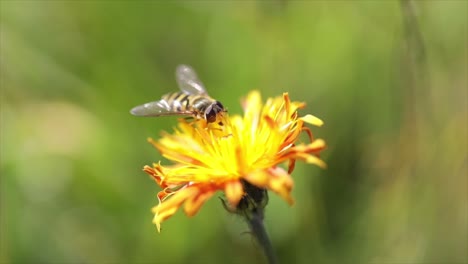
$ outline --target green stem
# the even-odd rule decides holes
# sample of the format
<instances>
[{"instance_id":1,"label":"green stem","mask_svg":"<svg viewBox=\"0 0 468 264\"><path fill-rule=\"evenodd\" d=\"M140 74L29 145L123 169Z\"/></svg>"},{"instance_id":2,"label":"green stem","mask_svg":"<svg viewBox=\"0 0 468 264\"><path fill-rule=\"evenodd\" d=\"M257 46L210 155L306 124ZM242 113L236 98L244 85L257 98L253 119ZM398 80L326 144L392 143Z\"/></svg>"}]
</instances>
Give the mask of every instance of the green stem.
<instances>
[{"instance_id":1,"label":"green stem","mask_svg":"<svg viewBox=\"0 0 468 264\"><path fill-rule=\"evenodd\" d=\"M248 217L248 223L253 234L262 248L267 258L269 264L278 264L277 258L267 233L266 232L263 222L263 213L257 210L252 213L251 217Z\"/></svg>"},{"instance_id":2,"label":"green stem","mask_svg":"<svg viewBox=\"0 0 468 264\"><path fill-rule=\"evenodd\" d=\"M225 200L221 199L223 206L228 212L237 214L241 216L245 219L249 226L253 235L254 236L264 252L267 258L269 264L277 264L278 262L277 258L263 224L264 214L264 210L268 202L268 193L266 189L257 187L242 179L243 188L245 193L244 195L235 208L230 207Z\"/></svg>"}]
</instances>

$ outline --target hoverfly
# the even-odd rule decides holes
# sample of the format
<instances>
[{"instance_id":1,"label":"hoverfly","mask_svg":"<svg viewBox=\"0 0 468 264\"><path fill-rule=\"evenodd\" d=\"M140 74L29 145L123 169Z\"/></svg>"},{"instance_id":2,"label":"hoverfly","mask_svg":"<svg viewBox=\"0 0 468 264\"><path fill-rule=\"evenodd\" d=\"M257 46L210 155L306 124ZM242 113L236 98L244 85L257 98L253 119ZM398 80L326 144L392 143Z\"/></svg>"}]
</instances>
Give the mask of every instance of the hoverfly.
<instances>
[{"instance_id":1,"label":"hoverfly","mask_svg":"<svg viewBox=\"0 0 468 264\"><path fill-rule=\"evenodd\" d=\"M136 116L144 116L153 117L177 115L182 116L190 116L199 120L201 119L206 120L207 124L216 122L222 114L226 111L223 105L218 101L210 97L206 91L203 84L198 78L196 73L190 66L184 65L179 65L176 70L176 80L181 91L169 93L162 96L160 100L147 103L135 107L129 112ZM221 121L217 124L223 125Z\"/></svg>"}]
</instances>

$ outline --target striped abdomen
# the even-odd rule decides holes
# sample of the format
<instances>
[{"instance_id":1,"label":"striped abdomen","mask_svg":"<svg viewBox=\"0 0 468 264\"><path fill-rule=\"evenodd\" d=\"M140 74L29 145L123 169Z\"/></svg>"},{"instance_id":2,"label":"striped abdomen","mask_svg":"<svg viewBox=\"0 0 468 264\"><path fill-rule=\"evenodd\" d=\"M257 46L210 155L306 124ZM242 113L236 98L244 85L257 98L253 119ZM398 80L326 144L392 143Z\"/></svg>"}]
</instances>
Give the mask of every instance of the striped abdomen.
<instances>
[{"instance_id":1,"label":"striped abdomen","mask_svg":"<svg viewBox=\"0 0 468 264\"><path fill-rule=\"evenodd\" d=\"M166 101L168 105L171 109L167 109L176 112L184 112L189 111L194 113L198 118L202 118L205 111L209 106L216 102L215 100L206 95L193 95L182 92L173 92L175 93L170 93L163 96L162 100Z\"/></svg>"}]
</instances>

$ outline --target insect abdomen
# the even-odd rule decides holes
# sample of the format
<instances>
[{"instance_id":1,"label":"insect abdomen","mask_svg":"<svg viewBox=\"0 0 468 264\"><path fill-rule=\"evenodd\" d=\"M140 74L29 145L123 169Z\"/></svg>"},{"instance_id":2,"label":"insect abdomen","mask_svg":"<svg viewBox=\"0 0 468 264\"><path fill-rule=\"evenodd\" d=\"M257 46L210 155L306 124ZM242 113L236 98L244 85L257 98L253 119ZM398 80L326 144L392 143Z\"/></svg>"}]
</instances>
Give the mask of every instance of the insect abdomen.
<instances>
[{"instance_id":1,"label":"insect abdomen","mask_svg":"<svg viewBox=\"0 0 468 264\"><path fill-rule=\"evenodd\" d=\"M186 111L190 111L196 113L203 113L208 106L213 103L214 100L210 98L205 95L192 95L182 92L176 92L174 93L170 93L163 96L161 100L165 100L171 108L170 110L180 112Z\"/></svg>"},{"instance_id":2,"label":"insect abdomen","mask_svg":"<svg viewBox=\"0 0 468 264\"><path fill-rule=\"evenodd\" d=\"M195 95L191 100L191 106L192 106L194 110L201 112L205 112L206 108L212 104L214 100L205 96Z\"/></svg>"}]
</instances>

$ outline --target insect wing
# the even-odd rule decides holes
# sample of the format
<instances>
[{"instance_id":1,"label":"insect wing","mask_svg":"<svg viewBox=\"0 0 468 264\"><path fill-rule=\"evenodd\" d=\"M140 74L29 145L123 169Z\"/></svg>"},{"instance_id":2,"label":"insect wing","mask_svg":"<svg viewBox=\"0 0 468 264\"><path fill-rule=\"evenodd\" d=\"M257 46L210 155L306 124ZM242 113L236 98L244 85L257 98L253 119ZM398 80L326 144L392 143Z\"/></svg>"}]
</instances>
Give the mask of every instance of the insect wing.
<instances>
[{"instance_id":1,"label":"insect wing","mask_svg":"<svg viewBox=\"0 0 468 264\"><path fill-rule=\"evenodd\" d=\"M180 115L192 115L192 111L177 111L173 110L173 106L172 106L165 100L158 100L160 101L155 101L151 102L141 105L135 107L131 109L130 113L133 115L138 116L151 116L155 117L159 116ZM177 103L179 102L174 102Z\"/></svg>"},{"instance_id":2,"label":"insect wing","mask_svg":"<svg viewBox=\"0 0 468 264\"><path fill-rule=\"evenodd\" d=\"M185 65L179 65L176 70L176 79L180 89L184 92L189 94L202 95L206 95L207 93L201 81L199 80L197 75L195 71L189 66Z\"/></svg>"}]
</instances>

